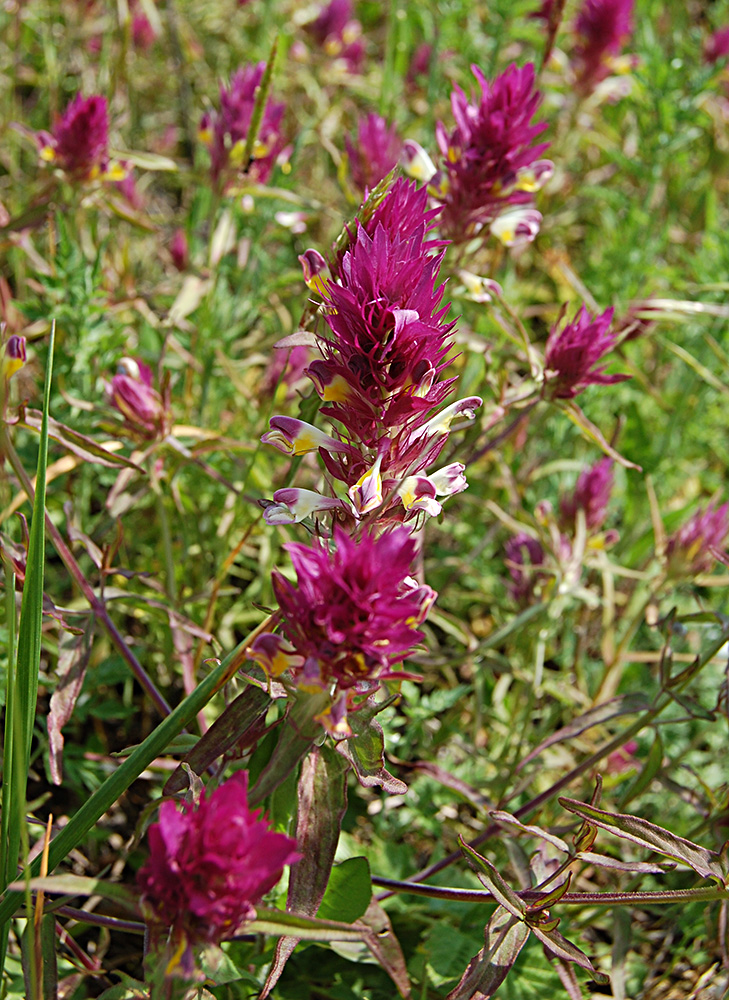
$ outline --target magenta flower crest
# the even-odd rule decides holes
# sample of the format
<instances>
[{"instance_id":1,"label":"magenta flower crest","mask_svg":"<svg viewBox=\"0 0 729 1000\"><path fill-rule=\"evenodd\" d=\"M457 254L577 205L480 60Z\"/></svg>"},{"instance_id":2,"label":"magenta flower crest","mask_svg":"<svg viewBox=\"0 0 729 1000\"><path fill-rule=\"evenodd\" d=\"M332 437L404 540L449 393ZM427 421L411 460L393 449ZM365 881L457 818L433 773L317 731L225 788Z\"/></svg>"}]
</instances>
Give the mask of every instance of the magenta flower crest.
<instances>
[{"instance_id":1,"label":"magenta flower crest","mask_svg":"<svg viewBox=\"0 0 729 1000\"><path fill-rule=\"evenodd\" d=\"M402 142L397 133L395 125L388 125L387 121L376 113L371 113L359 121L356 137L345 137L345 146L347 151L352 179L361 192L373 189L382 178L397 165L402 151Z\"/></svg>"},{"instance_id":2,"label":"magenta flower crest","mask_svg":"<svg viewBox=\"0 0 729 1000\"><path fill-rule=\"evenodd\" d=\"M419 586L409 575L417 546L408 529L400 526L378 536L364 532L357 540L335 525L332 546L320 540L309 546L292 542L286 546L297 574L295 586L276 571L272 581L282 616L282 634L290 644L287 661L280 658L287 652L262 636L252 646L249 654L260 662L271 676L278 676L287 665L294 684L306 692L330 694L330 703L319 719L336 738L350 735L345 712L356 707L355 700L376 690L382 680L411 676L395 669L424 637L419 628L436 596L429 586Z\"/></svg>"},{"instance_id":3,"label":"magenta flower crest","mask_svg":"<svg viewBox=\"0 0 729 1000\"><path fill-rule=\"evenodd\" d=\"M106 172L108 165L108 144L109 124L107 104L105 97L94 95L86 98L78 94L55 123L51 133L43 132L37 134L41 159L58 166L72 179L78 181L92 180Z\"/></svg>"},{"instance_id":4,"label":"magenta flower crest","mask_svg":"<svg viewBox=\"0 0 729 1000\"><path fill-rule=\"evenodd\" d=\"M577 481L574 492L569 496L563 497L560 502L560 519L564 526L574 525L578 510L583 510L588 531L599 531L605 522L613 484L613 461L606 457L581 473Z\"/></svg>"},{"instance_id":5,"label":"magenta flower crest","mask_svg":"<svg viewBox=\"0 0 729 1000\"><path fill-rule=\"evenodd\" d=\"M250 180L263 184L267 182L277 161L286 156L285 143L280 129L285 106L270 99L266 103L252 152L252 161L248 164L241 162L253 113L257 89L261 83L265 69L265 62L260 63L240 69L233 75L229 87L220 88L220 111L205 114L200 124L199 137L210 149L212 178L214 183L224 186L231 172L243 171Z\"/></svg>"},{"instance_id":6,"label":"magenta flower crest","mask_svg":"<svg viewBox=\"0 0 729 1000\"><path fill-rule=\"evenodd\" d=\"M440 477L436 486L424 472L437 460L456 418L472 419L482 400L473 396L441 408L452 390L454 380L440 378L451 344L452 324L445 321L447 307L442 304L444 286L437 284L443 244L428 236L439 210L428 210L426 190L400 178L376 209L358 225L348 248L331 262L331 279L321 279L323 259L315 259L310 251L301 257L308 283L323 300L325 329L318 336L320 355L306 370L323 402L320 414L341 426L333 436L289 418L274 416L263 440L292 455L317 451L332 478L344 484L349 502L343 499L325 509L346 511L358 518L380 507L379 516L398 521L441 511L435 495L451 495L467 488L462 472ZM301 519L317 509L303 490L300 507L264 502L268 523Z\"/></svg>"},{"instance_id":7,"label":"magenta flower crest","mask_svg":"<svg viewBox=\"0 0 729 1000\"><path fill-rule=\"evenodd\" d=\"M450 133L441 122L437 128L437 141L444 160L441 199L443 203L442 228L447 237L457 241L467 239L495 220L507 206L530 204L534 192L551 176L551 165L538 159L549 144L535 142L547 126L542 122L533 122L541 97L535 86L535 67L531 63L521 68L513 64L490 84L477 66L471 67L481 89L480 98L471 100L457 86L450 99L456 127ZM535 172L536 163L542 163Z\"/></svg>"},{"instance_id":8,"label":"magenta flower crest","mask_svg":"<svg viewBox=\"0 0 729 1000\"><path fill-rule=\"evenodd\" d=\"M187 802L179 809L177 803L166 801L160 808L159 821L149 829L149 858L138 874L137 881L142 893L142 910L153 934L159 936L170 931L190 947L208 943L217 943L233 936L241 925L255 917L255 907L280 879L284 866L299 860L295 840L273 831L259 810L250 812L247 802L248 772L238 772L210 794L203 793L197 807Z\"/></svg>"},{"instance_id":9,"label":"magenta flower crest","mask_svg":"<svg viewBox=\"0 0 729 1000\"><path fill-rule=\"evenodd\" d=\"M729 25L718 30L711 35L707 41L704 48L704 57L707 63L713 64L720 60L729 56Z\"/></svg>"},{"instance_id":10,"label":"magenta flower crest","mask_svg":"<svg viewBox=\"0 0 729 1000\"><path fill-rule=\"evenodd\" d=\"M610 73L610 59L618 55L633 29L632 20L634 0L584 0L573 26L577 41L574 55L578 87L583 91L589 92Z\"/></svg>"},{"instance_id":11,"label":"magenta flower crest","mask_svg":"<svg viewBox=\"0 0 729 1000\"><path fill-rule=\"evenodd\" d=\"M599 362L611 351L615 344L616 336L610 329L614 309L609 309L593 318L582 305L572 322L568 323L560 329L555 328L551 331L546 346L543 396L548 399L572 399L592 384L613 384L629 378L627 374L605 374L605 366L599 366Z\"/></svg>"},{"instance_id":12,"label":"magenta flower crest","mask_svg":"<svg viewBox=\"0 0 729 1000\"><path fill-rule=\"evenodd\" d=\"M167 433L169 420L168 403L152 385L152 371L142 362L132 358L123 358L119 364L117 373L105 387L108 400L125 418L128 429L135 435L148 439L160 437Z\"/></svg>"},{"instance_id":13,"label":"magenta flower crest","mask_svg":"<svg viewBox=\"0 0 729 1000\"><path fill-rule=\"evenodd\" d=\"M700 509L676 532L668 540L666 549L667 565L672 576L689 576L708 573L713 569L716 560L729 565L729 558L726 552L726 543L729 532L729 503L717 507L712 503L704 509Z\"/></svg>"},{"instance_id":14,"label":"magenta flower crest","mask_svg":"<svg viewBox=\"0 0 729 1000\"><path fill-rule=\"evenodd\" d=\"M526 606L532 601L538 583L545 575L541 568L545 562L545 552L539 541L526 533L522 532L511 538L505 543L505 557L510 579L508 587L512 599L520 606Z\"/></svg>"}]
</instances>

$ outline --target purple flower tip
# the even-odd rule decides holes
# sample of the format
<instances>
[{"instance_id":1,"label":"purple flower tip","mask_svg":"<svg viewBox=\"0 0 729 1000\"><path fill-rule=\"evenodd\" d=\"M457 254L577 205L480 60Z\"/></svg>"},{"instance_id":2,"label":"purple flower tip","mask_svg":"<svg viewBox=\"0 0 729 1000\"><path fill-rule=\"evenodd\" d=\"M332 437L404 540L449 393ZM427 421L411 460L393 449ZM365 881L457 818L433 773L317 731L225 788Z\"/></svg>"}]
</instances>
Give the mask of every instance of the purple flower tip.
<instances>
[{"instance_id":1,"label":"purple flower tip","mask_svg":"<svg viewBox=\"0 0 729 1000\"><path fill-rule=\"evenodd\" d=\"M376 113L370 113L359 122L356 136L352 138L346 137L345 142L353 181L361 191L372 190L382 178L397 165L403 145L394 125L388 125L387 121Z\"/></svg>"},{"instance_id":2,"label":"purple flower tip","mask_svg":"<svg viewBox=\"0 0 729 1000\"><path fill-rule=\"evenodd\" d=\"M106 170L108 162L108 137L109 127L107 103L104 97L95 94L85 99L79 94L67 107L63 114L55 123L51 134L40 132L38 139L41 146L41 158L58 166L68 175L78 181L93 179Z\"/></svg>"},{"instance_id":3,"label":"purple flower tip","mask_svg":"<svg viewBox=\"0 0 729 1000\"><path fill-rule=\"evenodd\" d=\"M149 830L150 857L136 876L142 895L142 908L149 925L165 934L170 928L192 944L217 943L234 935L241 924L255 916L255 907L280 879L284 866L299 860L295 841L285 835L273 832L259 810L250 812L247 802L248 774L239 771L211 794L203 794L197 807L185 802L181 812L176 803L168 801L161 806L158 821Z\"/></svg>"},{"instance_id":4,"label":"purple flower tip","mask_svg":"<svg viewBox=\"0 0 729 1000\"><path fill-rule=\"evenodd\" d=\"M606 457L580 474L574 492L571 496L563 497L560 503L560 519L565 527L573 525L578 511L583 509L588 531L598 531L604 525L613 484L613 461Z\"/></svg>"},{"instance_id":5,"label":"purple flower tip","mask_svg":"<svg viewBox=\"0 0 729 1000\"><path fill-rule=\"evenodd\" d=\"M545 381L543 393L547 399L572 399L584 390L589 384L613 384L629 378L626 374L604 375L605 366L595 367L614 346L617 336L609 329L615 311L611 308L593 318L582 305L571 324L567 323L562 329L553 328L548 338L545 354Z\"/></svg>"},{"instance_id":6,"label":"purple flower tip","mask_svg":"<svg viewBox=\"0 0 729 1000\"><path fill-rule=\"evenodd\" d=\"M575 54L577 81L581 90L588 92L610 73L608 58L618 55L624 43L633 31L632 19L634 0L585 0L574 23L574 30L577 40Z\"/></svg>"},{"instance_id":7,"label":"purple flower tip","mask_svg":"<svg viewBox=\"0 0 729 1000\"><path fill-rule=\"evenodd\" d=\"M725 548L727 536L729 532L729 504L726 503L718 507L711 503L706 509L700 509L675 533L668 539L666 554L669 573L675 576L689 576L710 572L717 560L725 564L729 561Z\"/></svg>"}]
</instances>

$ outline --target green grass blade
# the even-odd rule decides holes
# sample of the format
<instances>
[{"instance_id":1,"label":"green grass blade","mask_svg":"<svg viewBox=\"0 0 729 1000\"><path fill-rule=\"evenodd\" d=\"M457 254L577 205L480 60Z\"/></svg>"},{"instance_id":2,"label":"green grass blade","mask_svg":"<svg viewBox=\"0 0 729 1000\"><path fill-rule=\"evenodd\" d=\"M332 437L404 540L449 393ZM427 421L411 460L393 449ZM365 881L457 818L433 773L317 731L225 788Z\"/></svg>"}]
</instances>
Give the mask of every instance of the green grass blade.
<instances>
[{"instance_id":1,"label":"green grass blade","mask_svg":"<svg viewBox=\"0 0 729 1000\"><path fill-rule=\"evenodd\" d=\"M2 803L2 822L0 828L0 883L3 889L15 878L24 820L27 777L36 707L40 659L43 607L46 475L47 461L49 412L55 330L55 321L51 329L46 376L35 495L17 641L17 652L15 656L15 625L14 574L7 574L6 599L6 616L9 639L9 658L6 688L6 710L4 740L4 765ZM0 967L4 967L8 935L8 927L4 922L0 930Z\"/></svg>"},{"instance_id":2,"label":"green grass blade","mask_svg":"<svg viewBox=\"0 0 729 1000\"><path fill-rule=\"evenodd\" d=\"M191 721L235 671L235 665L244 661L241 655L250 641L250 635L218 665L179 706L175 709L92 795L50 843L48 872L50 872L77 846L100 818L157 756L163 752L173 738ZM22 904L22 894L8 892L0 903L0 924L10 918ZM30 874L38 877L41 861L40 856L30 865Z\"/></svg>"},{"instance_id":3,"label":"green grass blade","mask_svg":"<svg viewBox=\"0 0 729 1000\"><path fill-rule=\"evenodd\" d=\"M51 329L45 382L43 415L40 438L34 506L29 541L26 574L23 590L18 638L17 666L16 671L17 683L16 696L23 740L16 759L23 774L27 775L35 716L40 658L43 608L45 520L46 478L48 443L48 426L55 332L55 320Z\"/></svg>"}]
</instances>

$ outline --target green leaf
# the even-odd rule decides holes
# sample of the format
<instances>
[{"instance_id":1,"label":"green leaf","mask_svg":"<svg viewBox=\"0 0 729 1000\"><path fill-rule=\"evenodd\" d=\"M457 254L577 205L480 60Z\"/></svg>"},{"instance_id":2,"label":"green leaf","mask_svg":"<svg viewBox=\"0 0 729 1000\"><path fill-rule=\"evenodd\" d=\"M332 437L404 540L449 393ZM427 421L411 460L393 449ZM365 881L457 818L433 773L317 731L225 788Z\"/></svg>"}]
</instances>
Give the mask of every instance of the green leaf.
<instances>
[{"instance_id":1,"label":"green leaf","mask_svg":"<svg viewBox=\"0 0 729 1000\"><path fill-rule=\"evenodd\" d=\"M366 940L370 932L366 926L355 925L298 914L287 913L273 908L257 907L255 920L245 925L245 932L250 933L259 933L277 936L294 936L301 940L324 941L351 941Z\"/></svg>"},{"instance_id":2,"label":"green leaf","mask_svg":"<svg viewBox=\"0 0 729 1000\"><path fill-rule=\"evenodd\" d=\"M354 857L332 867L326 891L316 915L323 919L334 919L348 923L352 923L365 914L370 903L372 895L372 888L369 864L365 857Z\"/></svg>"}]
</instances>

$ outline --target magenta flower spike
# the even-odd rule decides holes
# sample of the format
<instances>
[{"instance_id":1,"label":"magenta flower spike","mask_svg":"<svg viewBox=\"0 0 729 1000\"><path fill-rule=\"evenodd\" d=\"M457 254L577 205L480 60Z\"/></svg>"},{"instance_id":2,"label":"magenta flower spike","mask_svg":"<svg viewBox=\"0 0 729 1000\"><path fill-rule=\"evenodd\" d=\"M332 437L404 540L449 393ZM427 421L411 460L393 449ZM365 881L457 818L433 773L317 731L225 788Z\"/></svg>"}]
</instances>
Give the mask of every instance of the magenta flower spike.
<instances>
[{"instance_id":1,"label":"magenta flower spike","mask_svg":"<svg viewBox=\"0 0 729 1000\"><path fill-rule=\"evenodd\" d=\"M243 771L236 774L210 794L204 791L197 806L185 802L180 811L176 802L167 801L161 805L158 822L149 829L150 856L136 877L142 893L141 906L153 938L164 938L171 930L173 938L188 953L181 958L183 971L191 972L193 947L210 943L216 944L235 935L240 927L255 917L255 907L280 879L284 867L299 860L295 841L285 835L273 832L260 810L250 811L247 802L248 774Z\"/></svg>"},{"instance_id":2,"label":"magenta flower spike","mask_svg":"<svg viewBox=\"0 0 729 1000\"><path fill-rule=\"evenodd\" d=\"M729 25L718 30L711 35L706 43L704 50L704 57L707 63L713 64L720 60L729 56Z\"/></svg>"},{"instance_id":3,"label":"magenta flower spike","mask_svg":"<svg viewBox=\"0 0 729 1000\"><path fill-rule=\"evenodd\" d=\"M508 571L510 576L509 591L512 598L519 606L527 606L534 597L535 588L540 578L545 575L538 569L544 564L545 558L544 550L538 540L525 533L520 533L507 541L505 545L505 553Z\"/></svg>"},{"instance_id":4,"label":"magenta flower spike","mask_svg":"<svg viewBox=\"0 0 729 1000\"><path fill-rule=\"evenodd\" d=\"M634 0L584 0L574 23L574 30L577 40L575 51L575 69L579 89L588 93L610 73L609 60L618 55L633 29L632 20Z\"/></svg>"},{"instance_id":5,"label":"magenta flower spike","mask_svg":"<svg viewBox=\"0 0 729 1000\"><path fill-rule=\"evenodd\" d=\"M560 521L566 527L574 524L578 509L584 511L587 530L593 532L600 531L605 521L613 485L613 460L605 457L579 475L573 495L562 497L560 504Z\"/></svg>"},{"instance_id":6,"label":"magenta flower spike","mask_svg":"<svg viewBox=\"0 0 729 1000\"><path fill-rule=\"evenodd\" d=\"M364 47L361 35L361 24L353 16L353 5L351 0L331 0L331 2L323 6L315 19L305 25L306 29L318 45L320 45L328 55L343 60L348 72L355 73L360 71L364 57Z\"/></svg>"},{"instance_id":7,"label":"magenta flower spike","mask_svg":"<svg viewBox=\"0 0 729 1000\"><path fill-rule=\"evenodd\" d=\"M604 374L605 366L596 367L606 354L612 350L617 336L609 329L615 311L611 308L593 318L582 305L572 322L559 329L555 328L551 331L546 346L543 396L548 399L572 399L592 384L612 384L623 381L631 376L625 374Z\"/></svg>"},{"instance_id":8,"label":"magenta flower spike","mask_svg":"<svg viewBox=\"0 0 729 1000\"><path fill-rule=\"evenodd\" d=\"M261 83L265 69L265 62L254 65L239 69L231 79L230 86L220 88L220 111L205 114L200 125L199 134L202 141L209 147L211 158L211 173L214 184L225 186L226 176L230 171L241 170L250 180L263 184L267 182L277 161L285 155L285 143L280 129L285 106L270 99L266 102L256 139L253 146L251 164L242 163L242 158L255 103L257 89Z\"/></svg>"},{"instance_id":9,"label":"magenta flower spike","mask_svg":"<svg viewBox=\"0 0 729 1000\"><path fill-rule=\"evenodd\" d=\"M189 265L189 249L187 237L183 229L177 228L172 237L170 244L170 251L173 263L176 269L181 272L186 271Z\"/></svg>"},{"instance_id":10,"label":"magenta flower spike","mask_svg":"<svg viewBox=\"0 0 729 1000\"><path fill-rule=\"evenodd\" d=\"M535 71L532 63L520 68L513 64L490 84L477 66L471 66L481 90L480 98L470 101L462 90L456 86L451 98L452 112L457 126L449 133L441 122L437 127L437 141L444 160L441 199L443 203L442 230L453 241L463 241L478 233L485 226L490 226L508 206L531 204L533 191L548 178L549 171L542 167L538 173L526 171L537 162L549 143L536 143L537 138L546 128L546 122L532 122L542 95L535 89Z\"/></svg>"},{"instance_id":11,"label":"magenta flower spike","mask_svg":"<svg viewBox=\"0 0 729 1000\"><path fill-rule=\"evenodd\" d=\"M152 387L152 373L148 366L134 358L123 358L119 365L117 374L105 386L108 400L125 418L128 426L132 433L148 439L152 439L163 436L167 432L168 420L167 406L161 395Z\"/></svg>"},{"instance_id":12,"label":"magenta flower spike","mask_svg":"<svg viewBox=\"0 0 729 1000\"><path fill-rule=\"evenodd\" d=\"M666 550L667 566L671 576L690 576L709 573L717 560L728 565L729 559L725 550L729 526L729 504L725 503L718 508L712 503L704 509L700 509L676 532L668 540Z\"/></svg>"},{"instance_id":13,"label":"magenta flower spike","mask_svg":"<svg viewBox=\"0 0 729 1000\"><path fill-rule=\"evenodd\" d=\"M363 192L373 189L382 178L397 165L403 148L403 144L397 133L395 125L389 125L385 119L376 113L371 113L359 121L356 137L345 137L345 146L347 151L352 178L356 186Z\"/></svg>"},{"instance_id":14,"label":"magenta flower spike","mask_svg":"<svg viewBox=\"0 0 729 1000\"><path fill-rule=\"evenodd\" d=\"M291 682L306 692L329 693L331 703L319 718L326 729L338 739L352 735L345 714L356 708L355 699L375 691L382 680L412 676L394 669L423 638L419 628L436 596L428 586L419 586L409 575L417 546L407 527L398 527L377 537L367 532L355 540L338 526L334 526L333 547L318 539L310 546L297 543L286 544L297 575L296 585L288 582L280 573L274 571L273 586L283 619L282 632L292 651L304 661L302 666L290 665ZM260 653L254 645L249 654L271 673L271 652Z\"/></svg>"},{"instance_id":15,"label":"magenta flower spike","mask_svg":"<svg viewBox=\"0 0 729 1000\"><path fill-rule=\"evenodd\" d=\"M51 133L43 132L37 134L41 159L59 167L73 180L81 182L95 179L107 171L108 163L108 143L109 123L106 99L98 94L85 98L78 94L55 123Z\"/></svg>"}]
</instances>

